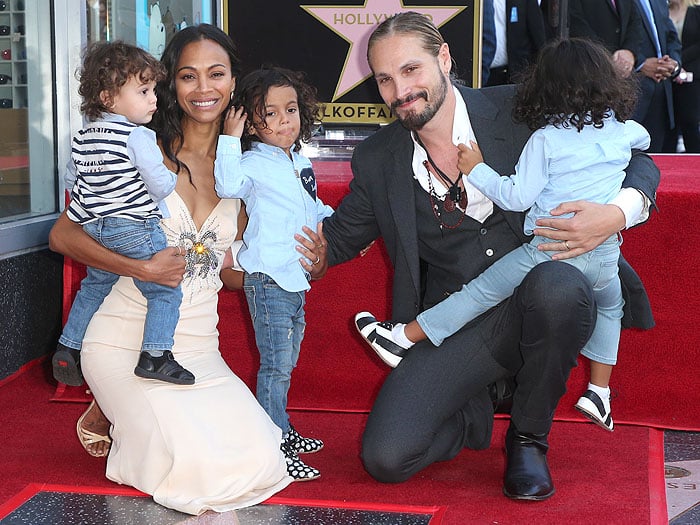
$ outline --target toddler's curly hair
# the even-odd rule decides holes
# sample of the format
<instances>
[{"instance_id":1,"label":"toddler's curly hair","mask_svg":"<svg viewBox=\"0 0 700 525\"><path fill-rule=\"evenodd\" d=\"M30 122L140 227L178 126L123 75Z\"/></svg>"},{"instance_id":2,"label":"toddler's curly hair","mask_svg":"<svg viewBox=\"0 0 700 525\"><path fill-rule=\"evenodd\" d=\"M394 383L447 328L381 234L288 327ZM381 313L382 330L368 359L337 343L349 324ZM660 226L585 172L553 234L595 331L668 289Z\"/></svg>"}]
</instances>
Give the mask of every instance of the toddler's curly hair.
<instances>
[{"instance_id":1,"label":"toddler's curly hair","mask_svg":"<svg viewBox=\"0 0 700 525\"><path fill-rule=\"evenodd\" d=\"M108 103L131 78L135 77L142 82L159 81L165 78L166 70L160 61L142 49L122 41L96 42L86 47L83 54L82 66L78 73L79 83L78 91L82 98L80 110L91 122L97 119L105 112L109 112ZM107 93L106 101L102 96L103 91Z\"/></svg>"},{"instance_id":2,"label":"toddler's curly hair","mask_svg":"<svg viewBox=\"0 0 700 525\"><path fill-rule=\"evenodd\" d=\"M622 122L632 115L636 104L638 87L634 78L623 78L615 68L610 53L602 45L584 38L571 38L551 41L541 49L537 61L523 76L515 100L513 116L516 121L525 123L532 131L548 124L563 127L574 127L580 131L586 124L599 128L603 126L603 120L612 116Z\"/></svg>"}]
</instances>

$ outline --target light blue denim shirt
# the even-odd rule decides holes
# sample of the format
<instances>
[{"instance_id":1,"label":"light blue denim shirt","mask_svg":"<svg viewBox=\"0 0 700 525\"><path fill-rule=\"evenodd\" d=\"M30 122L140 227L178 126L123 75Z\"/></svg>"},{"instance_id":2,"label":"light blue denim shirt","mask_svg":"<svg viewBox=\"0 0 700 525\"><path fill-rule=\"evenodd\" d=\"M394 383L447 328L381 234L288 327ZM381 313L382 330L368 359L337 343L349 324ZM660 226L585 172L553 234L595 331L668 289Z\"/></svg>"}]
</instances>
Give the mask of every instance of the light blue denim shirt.
<instances>
[{"instance_id":1,"label":"light blue denim shirt","mask_svg":"<svg viewBox=\"0 0 700 525\"><path fill-rule=\"evenodd\" d=\"M248 273L260 272L270 276L284 290L294 292L310 289L309 276L299 262L300 254L296 250L297 242L294 238L295 233L301 233L304 224L315 231L318 222L333 214L333 208L324 204L316 195L316 182L309 159L293 151L291 160L281 148L254 141L251 150L242 153L240 139L232 136L221 135L218 140L215 165L215 189L220 198L241 198L245 203L249 221L243 236L244 244L238 255L238 263Z\"/></svg>"},{"instance_id":2,"label":"light blue denim shirt","mask_svg":"<svg viewBox=\"0 0 700 525\"><path fill-rule=\"evenodd\" d=\"M602 129L587 125L579 132L576 128L566 128L549 125L534 132L523 149L513 175L501 176L482 162L474 167L468 177L469 181L502 209L516 211L529 210L525 220L524 233L531 234L538 218L551 217L550 211L563 202L578 200L607 204L619 193L631 155L631 149L646 150L649 146L649 135L644 127L632 120L622 123L611 117L604 120Z\"/></svg>"}]
</instances>

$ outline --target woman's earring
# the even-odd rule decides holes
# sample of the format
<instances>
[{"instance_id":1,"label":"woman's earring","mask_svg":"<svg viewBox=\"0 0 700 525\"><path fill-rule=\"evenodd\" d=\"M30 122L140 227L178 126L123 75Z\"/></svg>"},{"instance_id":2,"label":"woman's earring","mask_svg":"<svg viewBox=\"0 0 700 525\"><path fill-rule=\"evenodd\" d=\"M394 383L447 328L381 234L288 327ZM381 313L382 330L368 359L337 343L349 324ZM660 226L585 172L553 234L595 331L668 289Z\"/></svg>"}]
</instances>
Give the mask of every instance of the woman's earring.
<instances>
[{"instance_id":1,"label":"woman's earring","mask_svg":"<svg viewBox=\"0 0 700 525\"><path fill-rule=\"evenodd\" d=\"M230 101L232 101L234 97L234 93L233 89L230 93Z\"/></svg>"}]
</instances>

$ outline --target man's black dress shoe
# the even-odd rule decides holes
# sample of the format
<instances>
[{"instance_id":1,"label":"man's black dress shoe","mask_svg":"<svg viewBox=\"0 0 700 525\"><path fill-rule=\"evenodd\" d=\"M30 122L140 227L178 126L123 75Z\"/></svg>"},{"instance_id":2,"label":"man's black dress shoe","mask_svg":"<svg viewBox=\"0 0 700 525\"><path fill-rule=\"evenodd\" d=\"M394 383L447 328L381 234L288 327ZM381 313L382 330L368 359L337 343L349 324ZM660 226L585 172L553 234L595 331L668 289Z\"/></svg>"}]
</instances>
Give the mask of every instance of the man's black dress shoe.
<instances>
[{"instance_id":1,"label":"man's black dress shoe","mask_svg":"<svg viewBox=\"0 0 700 525\"><path fill-rule=\"evenodd\" d=\"M195 381L194 375L179 364L175 359L171 351L164 351L162 357L154 357L144 351L141 351L138 363L134 371L135 375L144 378L154 379L180 385L193 385Z\"/></svg>"},{"instance_id":2,"label":"man's black dress shoe","mask_svg":"<svg viewBox=\"0 0 700 525\"><path fill-rule=\"evenodd\" d=\"M506 435L506 468L503 491L506 496L513 499L538 501L546 499L553 495L555 491L547 463L546 456L548 449L547 434L528 434L520 432L511 424Z\"/></svg>"}]
</instances>

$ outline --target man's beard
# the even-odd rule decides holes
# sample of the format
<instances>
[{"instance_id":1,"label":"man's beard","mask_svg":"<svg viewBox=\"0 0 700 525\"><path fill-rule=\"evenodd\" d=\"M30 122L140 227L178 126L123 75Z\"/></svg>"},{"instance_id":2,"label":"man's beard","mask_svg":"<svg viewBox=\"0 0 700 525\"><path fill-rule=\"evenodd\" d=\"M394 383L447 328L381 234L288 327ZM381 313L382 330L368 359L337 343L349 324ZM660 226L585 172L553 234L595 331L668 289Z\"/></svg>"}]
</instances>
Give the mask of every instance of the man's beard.
<instances>
[{"instance_id":1,"label":"man's beard","mask_svg":"<svg viewBox=\"0 0 700 525\"><path fill-rule=\"evenodd\" d=\"M440 82L435 92L435 96L432 102L428 101L428 95L426 91L421 91L410 95L402 99L398 99L391 104L391 108L404 127L410 131L418 131L433 118L442 105L446 97L448 84L444 76L440 74ZM419 113L411 111L402 116L396 112L396 108L401 105L418 98L423 98L426 102L425 108Z\"/></svg>"}]
</instances>

